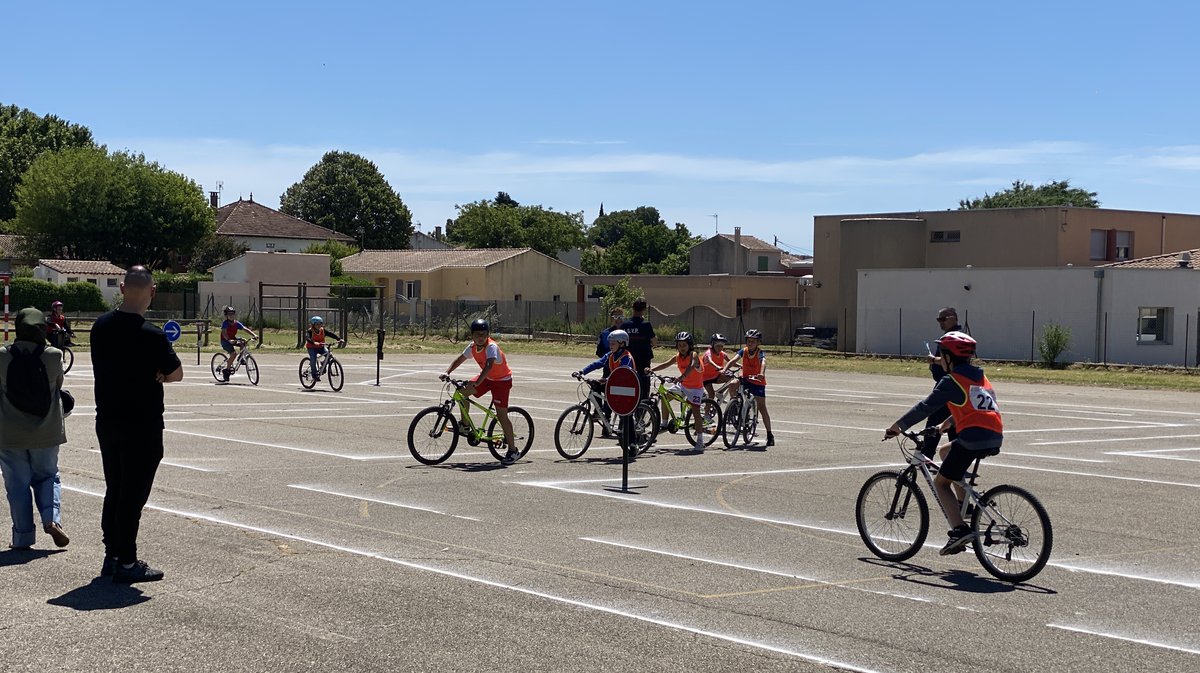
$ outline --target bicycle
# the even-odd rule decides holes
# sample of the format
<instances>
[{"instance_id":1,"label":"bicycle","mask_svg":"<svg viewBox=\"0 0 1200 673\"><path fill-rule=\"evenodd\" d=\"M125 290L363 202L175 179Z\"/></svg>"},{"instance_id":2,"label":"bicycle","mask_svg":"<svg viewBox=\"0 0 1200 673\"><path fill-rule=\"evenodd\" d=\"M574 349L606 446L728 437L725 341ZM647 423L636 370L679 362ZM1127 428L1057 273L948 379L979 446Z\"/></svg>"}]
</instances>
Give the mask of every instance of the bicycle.
<instances>
[{"instance_id":1,"label":"bicycle","mask_svg":"<svg viewBox=\"0 0 1200 673\"><path fill-rule=\"evenodd\" d=\"M244 366L248 377L253 386L259 383L259 370L256 360L248 351L249 342L253 340L238 338L231 341L237 348L233 366L230 370L229 378L224 377L224 373L228 360L227 355L223 352L215 353L210 364L211 373L217 382L227 382L238 370Z\"/></svg>"},{"instance_id":2,"label":"bicycle","mask_svg":"<svg viewBox=\"0 0 1200 673\"><path fill-rule=\"evenodd\" d=\"M982 494L974 488L981 458L999 454L999 449L981 451L970 471L958 482L965 494L960 511L973 531L972 545L977 558L986 571L1000 579L1012 582L1023 582L1037 575L1049 560L1053 542L1052 528L1048 513L1038 499L1024 488L1006 484L998 485ZM929 511L925 495L918 487L916 475L921 474L938 503L932 477L938 465L918 451L922 437L932 433L928 430L920 432L903 432L896 438L908 467L902 471L886 470L870 476L861 488L856 501L856 524L863 541L873 554L888 561L903 561L915 555L924 543L929 530Z\"/></svg>"},{"instance_id":3,"label":"bicycle","mask_svg":"<svg viewBox=\"0 0 1200 673\"><path fill-rule=\"evenodd\" d=\"M555 425L555 448L561 456L569 460L578 459L587 451L594 437L595 427L598 423L606 433L615 434L622 449L631 460L648 449L656 440L653 426L654 410L648 401L644 400L639 402L633 414L634 431L633 440L627 446L619 428L610 423L608 414L603 412L603 396L606 382L599 379L589 379L577 374L572 376L580 381L579 394L580 402L567 408L560 416Z\"/></svg>"},{"instance_id":4,"label":"bicycle","mask_svg":"<svg viewBox=\"0 0 1200 673\"><path fill-rule=\"evenodd\" d=\"M318 354L317 370L316 377L325 376L331 388L335 392L340 391L344 384L344 372L342 366L330 349L326 348L323 353ZM308 357L303 357L300 363L298 372L301 385L306 389L313 389L317 383L317 379L313 377L312 368ZM338 345L344 345L344 340Z\"/></svg>"},{"instance_id":5,"label":"bicycle","mask_svg":"<svg viewBox=\"0 0 1200 673\"><path fill-rule=\"evenodd\" d=\"M70 341L70 336L73 334L61 329L56 329L51 331L48 339L50 345L57 347L62 353L63 373L69 373L74 363L74 354L71 348Z\"/></svg>"},{"instance_id":6,"label":"bicycle","mask_svg":"<svg viewBox=\"0 0 1200 673\"><path fill-rule=\"evenodd\" d=\"M722 441L727 449L731 449L737 446L739 437L744 445L751 445L757 433L759 417L758 407L754 396L749 391L747 383L753 383L753 377L739 377L735 378L740 384L735 395L726 405L723 412L723 422L721 426ZM725 392L733 381L729 381L716 391L717 399L722 399Z\"/></svg>"},{"instance_id":7,"label":"bicycle","mask_svg":"<svg viewBox=\"0 0 1200 673\"><path fill-rule=\"evenodd\" d=\"M671 391L666 384L678 379L650 373L651 377L658 380L657 386L648 397L653 413L653 429L656 436L663 428L673 434L682 428L689 444L695 446L695 436L694 407L682 396ZM710 446L716 439L722 425L722 413L718 404L710 398L703 398L700 403L705 438L704 447ZM661 400L666 400L667 419L661 417Z\"/></svg>"},{"instance_id":8,"label":"bicycle","mask_svg":"<svg viewBox=\"0 0 1200 673\"><path fill-rule=\"evenodd\" d=\"M445 383L442 403L424 409L413 418L408 431L407 439L410 452L417 461L427 465L435 465L447 460L454 451L461 435L473 447L483 443L497 460L503 462L506 451L504 433L496 414L494 401L485 407L462 391L471 381L452 378L444 374L438 377ZM534 437L534 428L531 416L523 408L512 406L507 408L513 425L513 433L520 457L524 457L531 447ZM482 410L485 415L480 425L476 425L470 414L472 405ZM454 417L456 407L459 418ZM487 424L486 432L482 424Z\"/></svg>"}]
</instances>

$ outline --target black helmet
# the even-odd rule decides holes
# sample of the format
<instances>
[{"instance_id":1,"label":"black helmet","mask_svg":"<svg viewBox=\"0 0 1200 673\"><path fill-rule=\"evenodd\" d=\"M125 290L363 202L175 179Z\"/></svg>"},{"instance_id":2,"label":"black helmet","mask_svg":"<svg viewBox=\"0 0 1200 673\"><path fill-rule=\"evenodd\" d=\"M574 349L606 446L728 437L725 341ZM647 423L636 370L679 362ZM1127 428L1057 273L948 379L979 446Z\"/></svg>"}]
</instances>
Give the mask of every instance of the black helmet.
<instances>
[{"instance_id":1,"label":"black helmet","mask_svg":"<svg viewBox=\"0 0 1200 673\"><path fill-rule=\"evenodd\" d=\"M750 339L754 339L761 340L763 336L761 331L757 329L749 329L745 334L745 338Z\"/></svg>"},{"instance_id":2,"label":"black helmet","mask_svg":"<svg viewBox=\"0 0 1200 673\"><path fill-rule=\"evenodd\" d=\"M713 333L710 338L710 344L714 344L718 342L727 342L727 338L723 334L719 333Z\"/></svg>"},{"instance_id":3,"label":"black helmet","mask_svg":"<svg viewBox=\"0 0 1200 673\"><path fill-rule=\"evenodd\" d=\"M479 331L490 332L490 326L488 320L481 318L473 320L470 326L470 331L473 332Z\"/></svg>"},{"instance_id":4,"label":"black helmet","mask_svg":"<svg viewBox=\"0 0 1200 673\"><path fill-rule=\"evenodd\" d=\"M236 313L236 309L232 306L228 305L223 308L223 313L225 314Z\"/></svg>"},{"instance_id":5,"label":"black helmet","mask_svg":"<svg viewBox=\"0 0 1200 673\"><path fill-rule=\"evenodd\" d=\"M689 348L694 348L694 339L691 333L686 331L682 331L677 333L674 340L676 342L684 341L688 343Z\"/></svg>"}]
</instances>

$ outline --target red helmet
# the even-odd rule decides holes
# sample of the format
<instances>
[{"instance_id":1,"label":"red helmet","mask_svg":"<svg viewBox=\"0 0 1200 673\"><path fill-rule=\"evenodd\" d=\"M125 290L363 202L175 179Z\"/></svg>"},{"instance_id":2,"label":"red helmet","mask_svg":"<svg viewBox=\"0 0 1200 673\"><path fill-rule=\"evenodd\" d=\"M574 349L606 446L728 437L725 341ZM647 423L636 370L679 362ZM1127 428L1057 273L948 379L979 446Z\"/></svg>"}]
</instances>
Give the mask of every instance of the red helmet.
<instances>
[{"instance_id":1,"label":"red helmet","mask_svg":"<svg viewBox=\"0 0 1200 673\"><path fill-rule=\"evenodd\" d=\"M969 335L962 332L954 331L946 333L941 337L937 341L941 349L955 357L960 358L969 358L975 356L977 343L976 340Z\"/></svg>"}]
</instances>

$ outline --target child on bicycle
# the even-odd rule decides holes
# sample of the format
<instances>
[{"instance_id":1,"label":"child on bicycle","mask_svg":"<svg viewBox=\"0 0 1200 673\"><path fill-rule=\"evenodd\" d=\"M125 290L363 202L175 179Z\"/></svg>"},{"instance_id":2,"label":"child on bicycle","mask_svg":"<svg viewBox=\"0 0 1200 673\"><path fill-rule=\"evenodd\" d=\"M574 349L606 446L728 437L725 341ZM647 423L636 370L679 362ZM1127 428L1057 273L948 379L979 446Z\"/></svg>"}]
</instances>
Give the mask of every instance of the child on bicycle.
<instances>
[{"instance_id":1,"label":"child on bicycle","mask_svg":"<svg viewBox=\"0 0 1200 673\"><path fill-rule=\"evenodd\" d=\"M625 330L613 329L606 334L606 340L610 351L580 370L574 372L572 376L581 376L597 369L603 369L603 381L616 368L623 366L636 370L636 366L632 356L628 350L629 335ZM607 418L611 412L606 403L602 407L601 411ZM611 439L611 434L606 427L602 432L602 437Z\"/></svg>"},{"instance_id":2,"label":"child on bicycle","mask_svg":"<svg viewBox=\"0 0 1200 673\"><path fill-rule=\"evenodd\" d=\"M306 332L306 347L309 358L312 377L315 382L321 380L318 373L317 360L318 355L329 353L325 338L331 338L340 346L344 346L345 342L340 336L325 328L322 316L312 316L310 320L310 326Z\"/></svg>"},{"instance_id":3,"label":"child on bicycle","mask_svg":"<svg viewBox=\"0 0 1200 673\"><path fill-rule=\"evenodd\" d=\"M64 312L64 305L62 301L56 300L51 303L51 312L46 318L47 339L50 345L60 349L71 346L71 338L75 335Z\"/></svg>"},{"instance_id":4,"label":"child on bicycle","mask_svg":"<svg viewBox=\"0 0 1200 673\"><path fill-rule=\"evenodd\" d=\"M716 400L714 386L728 382L731 377L722 370L730 357L723 350L726 343L726 337L719 333L713 333L710 338L710 346L701 357L703 385L707 395L711 399Z\"/></svg>"},{"instance_id":5,"label":"child on bicycle","mask_svg":"<svg viewBox=\"0 0 1200 673\"><path fill-rule=\"evenodd\" d=\"M694 338L689 332L681 331L675 337L677 353L674 357L655 366L645 368L646 372L657 371L675 364L681 375L669 391L682 398L692 407L695 426L695 449L697 453L704 451L705 444L703 440L703 416L700 406L704 393L702 371L699 357L695 350ZM668 418L668 400L664 398L660 400L662 409L662 418Z\"/></svg>"},{"instance_id":6,"label":"child on bicycle","mask_svg":"<svg viewBox=\"0 0 1200 673\"><path fill-rule=\"evenodd\" d=\"M738 362L742 363L741 376L730 385L730 396L736 395L740 385L745 385L747 390L754 397L758 412L767 433L765 447L774 446L774 438L771 428L771 422L765 398L766 370L765 354L761 349L762 332L757 329L750 329L745 334L745 346L737 351L734 357L725 364L721 371L725 373Z\"/></svg>"},{"instance_id":7,"label":"child on bicycle","mask_svg":"<svg viewBox=\"0 0 1200 673\"><path fill-rule=\"evenodd\" d=\"M978 346L976 340L962 332L953 331L945 334L938 340L941 363L947 373L937 384L931 393L885 430L885 437L893 437L947 405L951 415L939 427L944 432L953 426L958 434L954 439L941 447L942 462L934 481L937 498L951 528L948 532L948 541L939 553L946 555L961 553L974 535L960 514L961 498L965 495L958 483L981 450L1000 449L1003 439L1003 426L994 391L982 368L970 364Z\"/></svg>"},{"instance_id":8,"label":"child on bicycle","mask_svg":"<svg viewBox=\"0 0 1200 673\"><path fill-rule=\"evenodd\" d=\"M484 319L475 319L470 326L472 341L447 369L445 375L450 375L455 369L469 358L474 359L481 369L479 376L466 385L462 390L467 394L478 397L487 392L491 392L497 418L502 428L508 449L501 463L511 466L521 455L516 447L513 425L508 413L509 401L512 385L512 374L505 355L496 342L490 338L490 323Z\"/></svg>"},{"instance_id":9,"label":"child on bicycle","mask_svg":"<svg viewBox=\"0 0 1200 673\"><path fill-rule=\"evenodd\" d=\"M234 343L240 330L250 333L251 337L257 339L257 334L238 320L236 316L236 309L230 305L223 308L224 318L220 328L220 346L227 354L227 361L223 373L224 380L228 381L234 368L236 348L241 344Z\"/></svg>"}]
</instances>

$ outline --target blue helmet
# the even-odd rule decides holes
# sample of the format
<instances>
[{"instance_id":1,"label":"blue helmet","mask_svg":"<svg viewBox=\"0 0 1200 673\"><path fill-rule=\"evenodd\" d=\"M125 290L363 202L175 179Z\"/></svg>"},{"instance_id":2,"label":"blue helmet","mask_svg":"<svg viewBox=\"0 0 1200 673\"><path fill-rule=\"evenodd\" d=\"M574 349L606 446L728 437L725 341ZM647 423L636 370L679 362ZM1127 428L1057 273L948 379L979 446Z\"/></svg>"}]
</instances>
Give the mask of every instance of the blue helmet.
<instances>
[{"instance_id":1,"label":"blue helmet","mask_svg":"<svg viewBox=\"0 0 1200 673\"><path fill-rule=\"evenodd\" d=\"M310 325L313 325L324 322L322 316L314 316L310 318Z\"/></svg>"}]
</instances>

